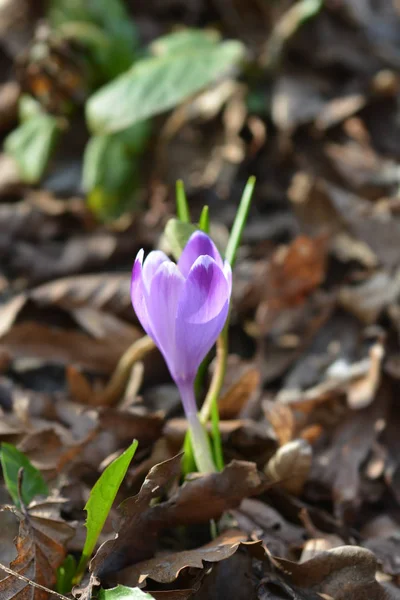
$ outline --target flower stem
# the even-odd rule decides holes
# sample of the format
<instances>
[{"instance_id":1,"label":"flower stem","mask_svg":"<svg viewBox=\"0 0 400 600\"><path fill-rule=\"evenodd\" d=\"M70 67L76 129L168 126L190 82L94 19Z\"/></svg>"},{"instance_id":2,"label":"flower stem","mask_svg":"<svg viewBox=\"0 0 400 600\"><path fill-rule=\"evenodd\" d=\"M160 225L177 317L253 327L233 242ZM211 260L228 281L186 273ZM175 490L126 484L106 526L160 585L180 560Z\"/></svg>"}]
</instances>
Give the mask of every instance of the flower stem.
<instances>
[{"instance_id":1,"label":"flower stem","mask_svg":"<svg viewBox=\"0 0 400 600\"><path fill-rule=\"evenodd\" d=\"M193 382L180 382L178 385L185 413L188 422L196 466L201 473L216 472L216 468L212 458L209 441L205 430L199 419L194 392Z\"/></svg>"}]
</instances>

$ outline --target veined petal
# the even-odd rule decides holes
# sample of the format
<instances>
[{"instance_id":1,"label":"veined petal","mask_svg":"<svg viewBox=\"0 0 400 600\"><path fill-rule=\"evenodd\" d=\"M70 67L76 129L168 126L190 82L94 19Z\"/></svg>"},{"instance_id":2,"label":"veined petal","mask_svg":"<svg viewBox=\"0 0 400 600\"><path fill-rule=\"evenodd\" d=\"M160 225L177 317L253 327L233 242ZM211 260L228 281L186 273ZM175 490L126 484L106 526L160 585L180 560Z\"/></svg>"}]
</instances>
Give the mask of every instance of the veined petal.
<instances>
[{"instance_id":1,"label":"veined petal","mask_svg":"<svg viewBox=\"0 0 400 600\"><path fill-rule=\"evenodd\" d=\"M131 299L133 307L137 317L146 333L152 337L154 337L152 332L147 310L146 299L147 295L145 291L145 287L143 281L143 271L142 267L144 252L142 248L138 253L133 266L130 292L131 290Z\"/></svg>"},{"instance_id":2,"label":"veined petal","mask_svg":"<svg viewBox=\"0 0 400 600\"><path fill-rule=\"evenodd\" d=\"M228 314L230 295L230 286L222 269L210 256L201 256L195 262L189 274L184 286L179 303L176 322L176 342L179 371L178 376L182 379L194 377L201 362L215 342L225 323Z\"/></svg>"},{"instance_id":3,"label":"veined petal","mask_svg":"<svg viewBox=\"0 0 400 600\"><path fill-rule=\"evenodd\" d=\"M162 263L170 260L164 252L156 250L149 253L144 262L143 267L143 273L142 275L144 284L148 293L150 293L152 279L156 272L159 267Z\"/></svg>"},{"instance_id":4,"label":"veined petal","mask_svg":"<svg viewBox=\"0 0 400 600\"><path fill-rule=\"evenodd\" d=\"M223 263L220 255L215 245L208 235L201 231L197 231L192 234L183 250L178 262L178 267L185 278L187 277L191 268L198 257L204 255L212 257L219 267L223 268Z\"/></svg>"},{"instance_id":5,"label":"veined petal","mask_svg":"<svg viewBox=\"0 0 400 600\"><path fill-rule=\"evenodd\" d=\"M184 278L176 264L169 260L165 261L160 264L151 281L150 292L147 301L147 308L153 336L166 361L172 376L175 377L176 363L175 329L178 304L185 282Z\"/></svg>"}]
</instances>

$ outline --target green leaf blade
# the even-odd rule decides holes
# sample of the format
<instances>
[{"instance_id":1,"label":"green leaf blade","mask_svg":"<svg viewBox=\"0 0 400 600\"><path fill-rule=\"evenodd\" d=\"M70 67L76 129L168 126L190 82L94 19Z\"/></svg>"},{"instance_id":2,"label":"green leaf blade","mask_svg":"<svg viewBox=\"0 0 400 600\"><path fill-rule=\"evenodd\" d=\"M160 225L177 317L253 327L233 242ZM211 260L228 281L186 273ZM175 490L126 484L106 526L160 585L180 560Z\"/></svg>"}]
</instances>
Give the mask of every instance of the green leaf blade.
<instances>
[{"instance_id":1,"label":"green leaf blade","mask_svg":"<svg viewBox=\"0 0 400 600\"><path fill-rule=\"evenodd\" d=\"M169 54L140 60L128 71L100 89L89 98L86 107L86 117L91 130L98 133L111 133L122 130L137 122L168 110L199 91L223 75L229 69L240 62L244 55L244 46L238 41L227 41L214 46L201 46L190 51Z\"/></svg>"},{"instance_id":2,"label":"green leaf blade","mask_svg":"<svg viewBox=\"0 0 400 600\"><path fill-rule=\"evenodd\" d=\"M87 535L80 562L78 566L77 579L82 575L91 556L97 541L116 496L119 488L124 478L130 463L137 449L138 443L135 439L129 448L117 458L106 468L93 487L91 491L89 499L85 507L87 514L86 526L87 530Z\"/></svg>"},{"instance_id":3,"label":"green leaf blade","mask_svg":"<svg viewBox=\"0 0 400 600\"><path fill-rule=\"evenodd\" d=\"M57 570L57 576L56 591L62 594L68 594L71 592L73 585L73 581L76 571L77 567L77 563L75 557L69 553L64 560L62 564Z\"/></svg>"},{"instance_id":4,"label":"green leaf blade","mask_svg":"<svg viewBox=\"0 0 400 600\"><path fill-rule=\"evenodd\" d=\"M18 489L18 472L21 467L24 471L22 482L21 493L23 502L27 507L36 495L42 495L48 496L49 489L42 475L31 463L26 455L19 451L16 447L11 444L3 442L1 445L1 454L0 459L4 478L7 489L17 507L21 508L20 505Z\"/></svg>"},{"instance_id":5,"label":"green leaf blade","mask_svg":"<svg viewBox=\"0 0 400 600\"><path fill-rule=\"evenodd\" d=\"M220 34L217 30L209 29L210 30L188 28L183 30L167 34L158 38L153 42L151 43L149 48L152 54L156 56L171 54L184 51L184 52L201 47L209 47L217 45L221 38Z\"/></svg>"},{"instance_id":6,"label":"green leaf blade","mask_svg":"<svg viewBox=\"0 0 400 600\"><path fill-rule=\"evenodd\" d=\"M176 198L177 216L180 221L184 223L190 223L190 215L189 208L185 191L184 184L182 180L178 180L176 183Z\"/></svg>"},{"instance_id":7,"label":"green leaf blade","mask_svg":"<svg viewBox=\"0 0 400 600\"><path fill-rule=\"evenodd\" d=\"M232 227L225 254L225 258L230 264L233 267L236 260L237 251L239 246L250 208L256 180L254 176L251 176L248 180L242 195L238 210Z\"/></svg>"},{"instance_id":8,"label":"green leaf blade","mask_svg":"<svg viewBox=\"0 0 400 600\"><path fill-rule=\"evenodd\" d=\"M210 231L209 206L205 205L202 210L199 221L199 226L200 230L201 230L208 235Z\"/></svg>"},{"instance_id":9,"label":"green leaf blade","mask_svg":"<svg viewBox=\"0 0 400 600\"><path fill-rule=\"evenodd\" d=\"M154 600L154 597L150 594L143 591L139 587L132 588L121 585L119 585L114 588L107 590L101 589L99 595L99 600Z\"/></svg>"}]
</instances>

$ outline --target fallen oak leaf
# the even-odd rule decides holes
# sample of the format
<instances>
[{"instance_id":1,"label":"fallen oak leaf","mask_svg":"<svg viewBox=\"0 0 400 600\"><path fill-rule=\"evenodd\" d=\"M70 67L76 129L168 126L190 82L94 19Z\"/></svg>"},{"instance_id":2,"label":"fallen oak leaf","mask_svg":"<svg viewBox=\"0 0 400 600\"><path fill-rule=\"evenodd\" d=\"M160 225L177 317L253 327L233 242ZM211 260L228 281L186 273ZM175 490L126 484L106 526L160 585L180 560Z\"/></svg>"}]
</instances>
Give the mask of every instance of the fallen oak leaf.
<instances>
[{"instance_id":1,"label":"fallen oak leaf","mask_svg":"<svg viewBox=\"0 0 400 600\"><path fill-rule=\"evenodd\" d=\"M152 468L145 480L139 493L135 496L124 501L120 506L122 515L115 538L102 544L90 564L90 571L100 578L111 572L115 572L127 566L149 558L153 556L158 535L168 527L204 523L220 517L225 511L237 507L244 498L259 493L266 484L258 472L255 464L242 461L232 461L222 472L193 477L181 486L170 499L151 506L152 500L161 496L165 488L171 480L180 474L181 454Z\"/></svg>"},{"instance_id":2,"label":"fallen oak leaf","mask_svg":"<svg viewBox=\"0 0 400 600\"><path fill-rule=\"evenodd\" d=\"M296 495L300 495L309 473L312 461L312 449L310 445L306 440L300 439L295 439L280 447L266 465L264 471L267 476L273 481L278 482L288 492Z\"/></svg>"},{"instance_id":3,"label":"fallen oak leaf","mask_svg":"<svg viewBox=\"0 0 400 600\"><path fill-rule=\"evenodd\" d=\"M3 507L2 512L12 512L19 521L19 530L15 545L17 549L17 556L11 563L9 568L19 574L23 578L16 579L12 573L0 580L0 599L5 600L44 600L48 599L48 593L31 585L28 581L34 581L38 586L51 587L56 583L56 570L61 564L66 554L66 542L73 536L74 528L58 517L59 507L63 500L55 499L50 499L44 502L33 502L23 513L12 507Z\"/></svg>"},{"instance_id":4,"label":"fallen oak leaf","mask_svg":"<svg viewBox=\"0 0 400 600\"><path fill-rule=\"evenodd\" d=\"M46 594L50 594L62 600L71 600L63 595L53 590L51 590L35 582L0 563L0 570L4 570L5 572L19 580L24 582L31 586L35 589L45 592ZM19 597L18 596L13 596L13 600L15 600Z\"/></svg>"},{"instance_id":5,"label":"fallen oak leaf","mask_svg":"<svg viewBox=\"0 0 400 600\"><path fill-rule=\"evenodd\" d=\"M400 591L392 591L380 584L375 578L375 574L378 568L378 563L373 553L366 549L358 546L342 546L319 554L310 560L298 564L275 556L274 560L282 570L285 579L290 585L331 596L337 600L346 600L350 598L355 600L397 600L400 596Z\"/></svg>"},{"instance_id":6,"label":"fallen oak leaf","mask_svg":"<svg viewBox=\"0 0 400 600\"><path fill-rule=\"evenodd\" d=\"M95 373L111 373L115 368L120 357L129 346L129 341L125 339L94 339L88 335L78 330L68 330L38 323L32 320L18 323L5 335L0 340L0 350L10 355L13 360L32 358L45 364L60 364L67 365L73 363L79 365L83 368Z\"/></svg>"},{"instance_id":7,"label":"fallen oak leaf","mask_svg":"<svg viewBox=\"0 0 400 600\"><path fill-rule=\"evenodd\" d=\"M237 529L232 529L225 532L207 544L195 549L169 553L163 553L159 556L138 563L121 571L118 575L118 581L124 585L135 587L136 585L143 586L148 578L159 583L170 583L176 580L183 569L189 568L204 569L204 562L211 563L217 562L225 560L234 554L243 543L247 542L248 537L247 534ZM249 543L261 545L261 541Z\"/></svg>"},{"instance_id":8,"label":"fallen oak leaf","mask_svg":"<svg viewBox=\"0 0 400 600\"><path fill-rule=\"evenodd\" d=\"M115 538L102 544L90 563L90 570L93 575L100 577L105 574L122 568L127 565L152 556L155 540L158 533L158 524L153 517L154 509L159 509L159 505L150 508L151 501L161 495L169 482L179 476L181 468L180 464L182 455L178 455L173 458L156 465L150 470L138 494L119 505L122 514L117 533ZM130 536L134 530L134 538ZM126 505L130 499L130 506ZM135 545L133 540L137 540Z\"/></svg>"},{"instance_id":9,"label":"fallen oak leaf","mask_svg":"<svg viewBox=\"0 0 400 600\"><path fill-rule=\"evenodd\" d=\"M130 287L130 274L123 274L101 273L102 274L84 275L61 278L38 286L30 290L20 293L2 306L0 310L1 321L0 332L1 336L5 335L11 328L20 312L28 300L32 300L40 306L57 306L66 310L74 310L85 307L106 311L118 315L125 314L131 310Z\"/></svg>"}]
</instances>

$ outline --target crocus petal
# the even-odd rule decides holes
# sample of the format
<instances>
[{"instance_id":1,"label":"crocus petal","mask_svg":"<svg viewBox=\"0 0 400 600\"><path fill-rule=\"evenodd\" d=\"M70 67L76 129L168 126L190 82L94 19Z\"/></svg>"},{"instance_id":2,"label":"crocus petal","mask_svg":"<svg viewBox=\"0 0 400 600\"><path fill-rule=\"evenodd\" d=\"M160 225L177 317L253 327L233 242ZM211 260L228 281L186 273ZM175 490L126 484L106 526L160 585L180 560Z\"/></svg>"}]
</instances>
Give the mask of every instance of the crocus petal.
<instances>
[{"instance_id":1,"label":"crocus petal","mask_svg":"<svg viewBox=\"0 0 400 600\"><path fill-rule=\"evenodd\" d=\"M152 337L153 336L147 310L146 301L147 296L143 280L143 271L142 267L144 252L142 248L138 253L132 270L131 287L131 301L137 317L146 333Z\"/></svg>"},{"instance_id":2,"label":"crocus petal","mask_svg":"<svg viewBox=\"0 0 400 600\"><path fill-rule=\"evenodd\" d=\"M147 309L150 323L153 334L153 338L161 351L166 361L172 376L175 377L176 365L175 328L178 303L185 283L185 279L179 270L176 264L168 260L161 263L153 276L150 289L150 293L147 299Z\"/></svg>"},{"instance_id":3,"label":"crocus petal","mask_svg":"<svg viewBox=\"0 0 400 600\"><path fill-rule=\"evenodd\" d=\"M228 261L224 261L223 270L228 283L229 289L229 296L231 295L232 287L232 271L230 263Z\"/></svg>"},{"instance_id":4,"label":"crocus petal","mask_svg":"<svg viewBox=\"0 0 400 600\"><path fill-rule=\"evenodd\" d=\"M198 257L202 255L207 255L213 258L219 267L223 268L223 263L220 255L215 245L207 234L201 231L197 231L192 234L183 250L178 262L178 266L182 274L187 277L191 268Z\"/></svg>"},{"instance_id":5,"label":"crocus petal","mask_svg":"<svg viewBox=\"0 0 400 600\"><path fill-rule=\"evenodd\" d=\"M176 344L179 370L178 378L183 379L194 377L201 362L215 342L225 323L229 309L230 287L222 268L210 256L200 256L195 262L190 271L184 286L179 303L176 322Z\"/></svg>"},{"instance_id":6,"label":"crocus petal","mask_svg":"<svg viewBox=\"0 0 400 600\"><path fill-rule=\"evenodd\" d=\"M143 267L143 276L142 274L144 284L148 293L150 293L151 283L154 275L159 267L162 263L170 260L164 252L157 250L149 253L144 262Z\"/></svg>"}]
</instances>

